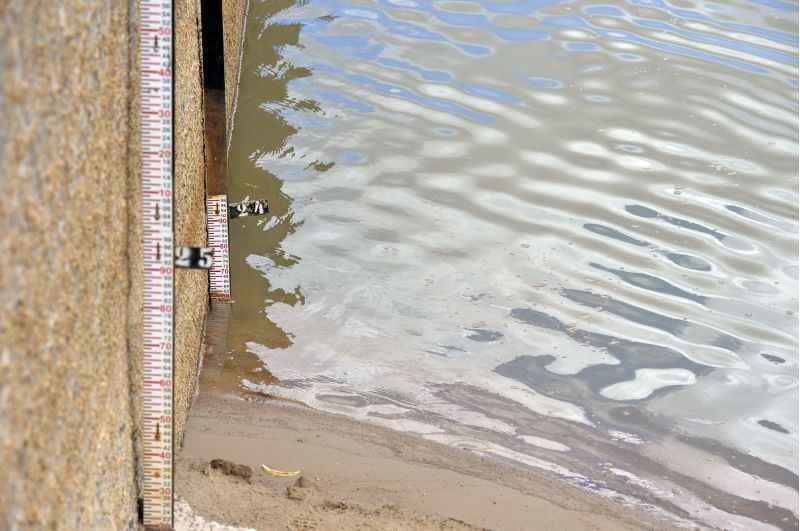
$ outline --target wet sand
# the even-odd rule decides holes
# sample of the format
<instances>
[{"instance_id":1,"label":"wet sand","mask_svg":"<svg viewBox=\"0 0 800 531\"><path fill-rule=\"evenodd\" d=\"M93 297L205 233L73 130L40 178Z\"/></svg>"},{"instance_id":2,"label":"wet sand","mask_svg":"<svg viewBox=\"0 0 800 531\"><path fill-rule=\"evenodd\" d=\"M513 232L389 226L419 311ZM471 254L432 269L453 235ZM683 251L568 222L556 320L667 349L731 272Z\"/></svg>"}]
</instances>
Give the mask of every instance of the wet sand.
<instances>
[{"instance_id":1,"label":"wet sand","mask_svg":"<svg viewBox=\"0 0 800 531\"><path fill-rule=\"evenodd\" d=\"M181 521L210 522L252 529L559 529L668 529L669 523L643 511L642 506L628 507L615 498L605 498L583 490L534 469L495 458L485 458L469 450L455 448L379 426L362 423L345 416L321 412L300 403L248 391L235 383L240 380L238 352L230 346L231 312L236 304L214 302L207 323L205 349L198 394L193 404L181 448L175 463L176 497L191 506L192 517ZM252 468L250 480L221 472L209 465L216 458ZM262 463L275 470L300 471L298 477L276 478L259 471ZM186 529L216 529L204 524Z\"/></svg>"},{"instance_id":2,"label":"wet sand","mask_svg":"<svg viewBox=\"0 0 800 531\"><path fill-rule=\"evenodd\" d=\"M202 391L191 411L183 448L176 462L177 495L188 502L198 515L220 523L258 529L587 529L668 529L667 523L539 474L421 439L283 401L257 398L245 400ZM251 467L254 473L250 480L224 474L208 466L210 460L220 458ZM274 478L258 470L261 463L278 470L301 470L303 488L296 488L298 477Z\"/></svg>"}]
</instances>

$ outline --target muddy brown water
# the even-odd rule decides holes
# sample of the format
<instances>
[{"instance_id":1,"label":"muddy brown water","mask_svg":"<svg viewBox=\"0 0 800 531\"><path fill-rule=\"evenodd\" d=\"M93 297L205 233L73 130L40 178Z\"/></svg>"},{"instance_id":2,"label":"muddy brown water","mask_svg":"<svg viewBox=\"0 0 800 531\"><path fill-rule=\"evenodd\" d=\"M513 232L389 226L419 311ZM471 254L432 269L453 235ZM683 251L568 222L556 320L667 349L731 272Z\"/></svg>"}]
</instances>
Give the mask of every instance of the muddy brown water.
<instances>
[{"instance_id":1,"label":"muddy brown water","mask_svg":"<svg viewBox=\"0 0 800 531\"><path fill-rule=\"evenodd\" d=\"M226 391L279 396L554 474L566 481L690 524L739 529L797 529L798 82L797 3L776 0L718 2L645 0L603 2L543 0L327 0L251 2L229 162L231 200L267 198L274 217L236 219L231 226L233 297L227 341L231 353L219 368Z\"/></svg>"}]
</instances>

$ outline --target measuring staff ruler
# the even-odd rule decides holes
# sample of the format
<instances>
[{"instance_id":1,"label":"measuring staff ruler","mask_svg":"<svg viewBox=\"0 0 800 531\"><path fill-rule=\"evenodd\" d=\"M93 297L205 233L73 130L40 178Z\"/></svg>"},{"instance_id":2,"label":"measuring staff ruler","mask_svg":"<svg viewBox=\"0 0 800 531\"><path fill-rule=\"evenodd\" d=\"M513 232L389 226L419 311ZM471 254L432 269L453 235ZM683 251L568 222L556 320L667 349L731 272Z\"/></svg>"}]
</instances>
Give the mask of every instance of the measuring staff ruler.
<instances>
[{"instance_id":1,"label":"measuring staff ruler","mask_svg":"<svg viewBox=\"0 0 800 531\"><path fill-rule=\"evenodd\" d=\"M212 300L231 302L231 290L229 261L229 220L251 215L259 216L269 213L267 200L244 201L237 203L228 203L226 194L207 197L208 242L214 256L214 260L210 272L210 295Z\"/></svg>"},{"instance_id":2,"label":"measuring staff ruler","mask_svg":"<svg viewBox=\"0 0 800 531\"><path fill-rule=\"evenodd\" d=\"M223 195L207 197L208 241L214 255L214 261L209 274L209 282L211 300L231 301L231 292L229 266L228 212L227 196Z\"/></svg>"},{"instance_id":3,"label":"measuring staff ruler","mask_svg":"<svg viewBox=\"0 0 800 531\"><path fill-rule=\"evenodd\" d=\"M173 368L174 328L173 310L174 272L173 197L173 0L139 0L140 53L141 179L144 274L143 297L143 484L144 525L149 528L173 528Z\"/></svg>"},{"instance_id":4,"label":"measuring staff ruler","mask_svg":"<svg viewBox=\"0 0 800 531\"><path fill-rule=\"evenodd\" d=\"M209 246L212 250L214 258L210 273L210 299L231 302L231 291L229 261L229 237L228 226L229 220L247 216L261 216L269 213L269 207L266 200L248 200L229 204L226 195L215 195L207 198L207 214Z\"/></svg>"}]
</instances>

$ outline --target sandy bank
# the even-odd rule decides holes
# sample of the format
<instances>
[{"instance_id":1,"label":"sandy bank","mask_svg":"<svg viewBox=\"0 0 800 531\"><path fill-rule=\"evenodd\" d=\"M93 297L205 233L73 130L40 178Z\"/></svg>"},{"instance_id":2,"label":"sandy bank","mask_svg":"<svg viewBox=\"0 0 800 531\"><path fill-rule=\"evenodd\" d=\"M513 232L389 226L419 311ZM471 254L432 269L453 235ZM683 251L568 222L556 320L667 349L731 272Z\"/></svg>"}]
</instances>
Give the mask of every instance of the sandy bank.
<instances>
[{"instance_id":1,"label":"sandy bank","mask_svg":"<svg viewBox=\"0 0 800 531\"><path fill-rule=\"evenodd\" d=\"M605 529L611 530L665 528L642 515L585 492L526 470L520 470L473 454L341 417L319 413L303 406L277 401L255 399L246 401L203 392L194 404L188 424L184 448L176 463L177 494L208 520L258 529ZM223 474L206 466L216 457L251 466L254 472L251 481ZM301 470L306 488L294 488L297 478L273 478L257 470L260 464L283 470Z\"/></svg>"}]
</instances>

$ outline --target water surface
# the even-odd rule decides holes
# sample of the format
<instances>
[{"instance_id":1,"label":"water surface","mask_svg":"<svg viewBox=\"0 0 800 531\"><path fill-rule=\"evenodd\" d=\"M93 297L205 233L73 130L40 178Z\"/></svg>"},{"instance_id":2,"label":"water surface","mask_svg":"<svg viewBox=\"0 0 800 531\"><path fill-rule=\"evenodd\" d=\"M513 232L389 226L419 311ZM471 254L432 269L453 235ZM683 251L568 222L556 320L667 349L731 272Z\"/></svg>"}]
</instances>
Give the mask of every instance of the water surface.
<instances>
[{"instance_id":1,"label":"water surface","mask_svg":"<svg viewBox=\"0 0 800 531\"><path fill-rule=\"evenodd\" d=\"M232 389L280 396L548 472L576 485L689 522L734 529L797 528L798 85L797 4L778 0L691 1L427 0L327 0L263 2L252 0L230 156L230 199L268 198L275 217L237 219L231 226L234 304L229 342L233 350L226 369Z\"/></svg>"}]
</instances>

